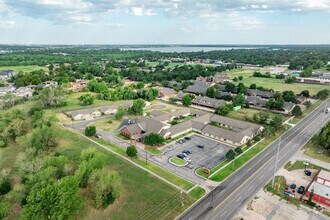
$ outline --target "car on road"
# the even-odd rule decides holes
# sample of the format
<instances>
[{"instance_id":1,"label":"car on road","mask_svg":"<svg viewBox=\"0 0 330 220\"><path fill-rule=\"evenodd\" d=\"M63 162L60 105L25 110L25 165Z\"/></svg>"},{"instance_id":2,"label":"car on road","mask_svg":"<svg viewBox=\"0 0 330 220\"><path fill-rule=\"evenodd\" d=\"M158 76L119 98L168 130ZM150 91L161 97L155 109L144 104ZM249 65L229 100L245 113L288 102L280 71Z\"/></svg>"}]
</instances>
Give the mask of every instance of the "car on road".
<instances>
[{"instance_id":1,"label":"car on road","mask_svg":"<svg viewBox=\"0 0 330 220\"><path fill-rule=\"evenodd\" d=\"M193 153L189 150L185 150L183 151L182 152L182 153L191 154Z\"/></svg>"},{"instance_id":2,"label":"car on road","mask_svg":"<svg viewBox=\"0 0 330 220\"><path fill-rule=\"evenodd\" d=\"M304 172L306 176L311 176L312 172L309 170L305 170Z\"/></svg>"},{"instance_id":3,"label":"car on road","mask_svg":"<svg viewBox=\"0 0 330 220\"><path fill-rule=\"evenodd\" d=\"M184 137L185 140L191 140L191 137Z\"/></svg>"},{"instance_id":4,"label":"car on road","mask_svg":"<svg viewBox=\"0 0 330 220\"><path fill-rule=\"evenodd\" d=\"M101 135L99 134L95 134L94 136L99 139L100 137L101 139Z\"/></svg>"},{"instance_id":5,"label":"car on road","mask_svg":"<svg viewBox=\"0 0 330 220\"><path fill-rule=\"evenodd\" d=\"M290 186L291 189L295 189L296 188L296 184L292 183Z\"/></svg>"},{"instance_id":6,"label":"car on road","mask_svg":"<svg viewBox=\"0 0 330 220\"><path fill-rule=\"evenodd\" d=\"M297 192L300 194L303 194L305 190L305 187L303 186L301 186L299 187Z\"/></svg>"},{"instance_id":7,"label":"car on road","mask_svg":"<svg viewBox=\"0 0 330 220\"><path fill-rule=\"evenodd\" d=\"M198 148L204 149L204 145L197 145Z\"/></svg>"},{"instance_id":8,"label":"car on road","mask_svg":"<svg viewBox=\"0 0 330 220\"><path fill-rule=\"evenodd\" d=\"M191 159L188 157L184 157L183 159L188 162L191 162Z\"/></svg>"},{"instance_id":9,"label":"car on road","mask_svg":"<svg viewBox=\"0 0 330 220\"><path fill-rule=\"evenodd\" d=\"M178 158L182 159L186 158L182 155L181 154L177 155Z\"/></svg>"}]
</instances>

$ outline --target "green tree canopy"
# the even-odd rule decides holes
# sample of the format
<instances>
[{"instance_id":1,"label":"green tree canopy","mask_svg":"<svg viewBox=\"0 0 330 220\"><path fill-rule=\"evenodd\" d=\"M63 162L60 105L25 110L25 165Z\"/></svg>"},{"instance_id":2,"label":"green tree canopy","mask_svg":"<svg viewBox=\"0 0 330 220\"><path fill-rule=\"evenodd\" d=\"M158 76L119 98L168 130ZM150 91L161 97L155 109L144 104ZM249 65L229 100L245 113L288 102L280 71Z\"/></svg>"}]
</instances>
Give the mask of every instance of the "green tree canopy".
<instances>
[{"instance_id":1,"label":"green tree canopy","mask_svg":"<svg viewBox=\"0 0 330 220\"><path fill-rule=\"evenodd\" d=\"M161 144L165 141L163 137L158 134L154 133L152 133L150 134L144 138L144 143L148 145L152 145Z\"/></svg>"},{"instance_id":2,"label":"green tree canopy","mask_svg":"<svg viewBox=\"0 0 330 220\"><path fill-rule=\"evenodd\" d=\"M88 136L92 136L96 134L96 127L94 126L87 126L85 129L85 135Z\"/></svg>"}]
</instances>

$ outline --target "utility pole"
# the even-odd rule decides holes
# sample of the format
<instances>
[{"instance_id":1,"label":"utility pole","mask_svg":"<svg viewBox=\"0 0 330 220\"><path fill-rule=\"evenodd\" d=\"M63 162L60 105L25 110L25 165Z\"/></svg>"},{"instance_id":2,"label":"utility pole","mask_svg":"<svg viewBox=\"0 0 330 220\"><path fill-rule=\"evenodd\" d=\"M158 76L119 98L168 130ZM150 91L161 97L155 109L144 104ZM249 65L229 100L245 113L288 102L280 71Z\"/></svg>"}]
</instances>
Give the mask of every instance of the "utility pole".
<instances>
[{"instance_id":1,"label":"utility pole","mask_svg":"<svg viewBox=\"0 0 330 220\"><path fill-rule=\"evenodd\" d=\"M272 188L274 188L275 179L275 175L276 173L278 160L280 148L281 141L281 137L280 135L277 147L277 151L275 164L273 177L272 182Z\"/></svg>"}]
</instances>

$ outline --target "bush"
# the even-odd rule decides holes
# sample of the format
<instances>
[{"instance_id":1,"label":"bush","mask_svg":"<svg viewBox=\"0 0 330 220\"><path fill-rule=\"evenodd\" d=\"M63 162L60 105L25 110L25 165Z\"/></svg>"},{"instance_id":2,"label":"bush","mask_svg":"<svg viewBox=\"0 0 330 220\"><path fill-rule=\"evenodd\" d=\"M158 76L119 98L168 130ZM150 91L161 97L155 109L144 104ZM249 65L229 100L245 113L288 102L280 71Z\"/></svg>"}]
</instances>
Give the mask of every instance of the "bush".
<instances>
[{"instance_id":1,"label":"bush","mask_svg":"<svg viewBox=\"0 0 330 220\"><path fill-rule=\"evenodd\" d=\"M223 116L229 115L227 114L231 111L230 110L227 106L223 105L224 106L220 106L216 108L216 114Z\"/></svg>"},{"instance_id":2,"label":"bush","mask_svg":"<svg viewBox=\"0 0 330 220\"><path fill-rule=\"evenodd\" d=\"M325 98L329 97L329 90L327 89L326 89L319 91L317 94L317 98L322 99L327 99Z\"/></svg>"},{"instance_id":3,"label":"bush","mask_svg":"<svg viewBox=\"0 0 330 220\"><path fill-rule=\"evenodd\" d=\"M0 138L0 148L5 148L7 145L7 141L5 140L1 140Z\"/></svg>"},{"instance_id":4,"label":"bush","mask_svg":"<svg viewBox=\"0 0 330 220\"><path fill-rule=\"evenodd\" d=\"M112 119L108 120L108 122L106 123L111 124L114 122L111 120Z\"/></svg>"},{"instance_id":5,"label":"bush","mask_svg":"<svg viewBox=\"0 0 330 220\"><path fill-rule=\"evenodd\" d=\"M127 147L126 154L130 157L136 157L138 153L138 152L135 146L131 145L132 146Z\"/></svg>"},{"instance_id":6,"label":"bush","mask_svg":"<svg viewBox=\"0 0 330 220\"><path fill-rule=\"evenodd\" d=\"M226 158L229 160L233 160L235 158L236 154L234 151L235 150L230 149L226 154Z\"/></svg>"},{"instance_id":7,"label":"bush","mask_svg":"<svg viewBox=\"0 0 330 220\"><path fill-rule=\"evenodd\" d=\"M241 147L237 147L235 150L236 153L239 154L243 153L243 149L242 151Z\"/></svg>"},{"instance_id":8,"label":"bush","mask_svg":"<svg viewBox=\"0 0 330 220\"><path fill-rule=\"evenodd\" d=\"M256 136L252 139L256 142L260 141L260 137L258 136Z\"/></svg>"},{"instance_id":9,"label":"bush","mask_svg":"<svg viewBox=\"0 0 330 220\"><path fill-rule=\"evenodd\" d=\"M165 140L163 137L158 134L154 133L152 133L150 134L144 138L144 143L148 145L162 144Z\"/></svg>"},{"instance_id":10,"label":"bush","mask_svg":"<svg viewBox=\"0 0 330 220\"><path fill-rule=\"evenodd\" d=\"M301 116L302 115L302 111L300 107L301 106L296 105L292 111L292 114L295 116Z\"/></svg>"},{"instance_id":11,"label":"bush","mask_svg":"<svg viewBox=\"0 0 330 220\"><path fill-rule=\"evenodd\" d=\"M239 76L238 78L240 81L243 80L243 76Z\"/></svg>"},{"instance_id":12,"label":"bush","mask_svg":"<svg viewBox=\"0 0 330 220\"><path fill-rule=\"evenodd\" d=\"M94 126L87 126L85 129L85 135L88 136L92 136L96 134L96 127Z\"/></svg>"}]
</instances>

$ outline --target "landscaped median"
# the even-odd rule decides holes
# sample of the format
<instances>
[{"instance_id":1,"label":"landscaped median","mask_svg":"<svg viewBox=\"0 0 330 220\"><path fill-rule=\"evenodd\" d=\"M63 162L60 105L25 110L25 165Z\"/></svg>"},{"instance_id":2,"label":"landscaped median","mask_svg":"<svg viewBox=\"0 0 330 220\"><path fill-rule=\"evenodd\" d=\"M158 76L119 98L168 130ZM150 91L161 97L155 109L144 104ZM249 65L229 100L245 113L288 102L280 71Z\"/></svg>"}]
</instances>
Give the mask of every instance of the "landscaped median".
<instances>
[{"instance_id":1,"label":"landscaped median","mask_svg":"<svg viewBox=\"0 0 330 220\"><path fill-rule=\"evenodd\" d=\"M176 157L171 157L169 160L170 163L176 166L183 167L181 166L185 166L189 163L184 160Z\"/></svg>"}]
</instances>

